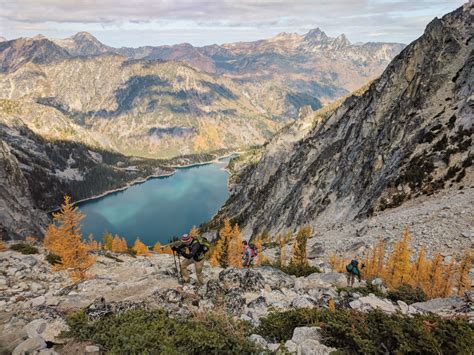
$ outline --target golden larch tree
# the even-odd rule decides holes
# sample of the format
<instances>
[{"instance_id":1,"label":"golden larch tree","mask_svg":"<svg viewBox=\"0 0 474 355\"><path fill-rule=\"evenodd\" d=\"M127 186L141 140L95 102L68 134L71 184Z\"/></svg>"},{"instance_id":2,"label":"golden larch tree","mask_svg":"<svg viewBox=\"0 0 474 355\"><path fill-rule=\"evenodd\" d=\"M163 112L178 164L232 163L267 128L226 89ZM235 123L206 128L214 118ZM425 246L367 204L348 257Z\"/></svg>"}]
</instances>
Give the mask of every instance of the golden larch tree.
<instances>
[{"instance_id":1,"label":"golden larch tree","mask_svg":"<svg viewBox=\"0 0 474 355\"><path fill-rule=\"evenodd\" d=\"M161 244L160 242L156 242L153 247L153 251L160 254L162 253L162 249Z\"/></svg>"},{"instance_id":2,"label":"golden larch tree","mask_svg":"<svg viewBox=\"0 0 474 355\"><path fill-rule=\"evenodd\" d=\"M137 238L132 248L132 249L136 254L138 256L149 256L150 254L148 247L142 242L141 242L139 238Z\"/></svg>"},{"instance_id":3,"label":"golden larch tree","mask_svg":"<svg viewBox=\"0 0 474 355\"><path fill-rule=\"evenodd\" d=\"M292 257L290 263L294 265L301 266L308 266L307 251L307 241L311 235L312 231L311 226L304 226L300 228L297 234L295 243L293 247Z\"/></svg>"},{"instance_id":4,"label":"golden larch tree","mask_svg":"<svg viewBox=\"0 0 474 355\"><path fill-rule=\"evenodd\" d=\"M470 289L471 285L471 281L468 275L470 271L471 265L472 265L473 255L472 251L466 251L462 257L460 263L455 281L455 286L457 290L458 295L464 296L465 291Z\"/></svg>"},{"instance_id":5,"label":"golden larch tree","mask_svg":"<svg viewBox=\"0 0 474 355\"><path fill-rule=\"evenodd\" d=\"M232 237L232 229L231 224L229 218L225 218L224 222L224 226L220 229L219 233L219 237L216 244L212 255L210 261L212 266L220 266L226 269L229 265L229 244Z\"/></svg>"},{"instance_id":6,"label":"golden larch tree","mask_svg":"<svg viewBox=\"0 0 474 355\"><path fill-rule=\"evenodd\" d=\"M4 241L0 240L0 251L3 251L7 249L6 243Z\"/></svg>"},{"instance_id":7,"label":"golden larch tree","mask_svg":"<svg viewBox=\"0 0 474 355\"><path fill-rule=\"evenodd\" d=\"M439 253L435 255L430 264L427 285L424 291L426 295L430 298L434 298L441 294L444 274L443 273L444 266L443 263L443 257Z\"/></svg>"},{"instance_id":8,"label":"golden larch tree","mask_svg":"<svg viewBox=\"0 0 474 355\"><path fill-rule=\"evenodd\" d=\"M280 235L276 238L278 239L279 247L279 258L278 262L281 267L287 266L286 265L286 240L284 236L282 235Z\"/></svg>"},{"instance_id":9,"label":"golden larch tree","mask_svg":"<svg viewBox=\"0 0 474 355\"><path fill-rule=\"evenodd\" d=\"M402 239L396 242L390 255L388 260L387 267L385 274L385 280L390 287L396 287L403 283L410 283L410 270L411 266L410 261L411 252L410 243L411 237L409 232L406 227L403 232L403 236Z\"/></svg>"},{"instance_id":10,"label":"golden larch tree","mask_svg":"<svg viewBox=\"0 0 474 355\"><path fill-rule=\"evenodd\" d=\"M231 234L229 238L228 249L228 258L229 266L238 268L242 267L242 240L240 230L237 223L232 228Z\"/></svg>"},{"instance_id":11,"label":"golden larch tree","mask_svg":"<svg viewBox=\"0 0 474 355\"><path fill-rule=\"evenodd\" d=\"M105 232L103 236L103 246L104 250L112 250L112 245L114 237L113 236L110 232Z\"/></svg>"},{"instance_id":12,"label":"golden larch tree","mask_svg":"<svg viewBox=\"0 0 474 355\"><path fill-rule=\"evenodd\" d=\"M89 251L101 250L101 244L94 239L92 234L89 234L87 244L86 244Z\"/></svg>"},{"instance_id":13,"label":"golden larch tree","mask_svg":"<svg viewBox=\"0 0 474 355\"><path fill-rule=\"evenodd\" d=\"M125 253L128 249L128 247L124 238L123 239L121 238L116 234L113 239L112 243L111 250L116 253Z\"/></svg>"},{"instance_id":14,"label":"golden larch tree","mask_svg":"<svg viewBox=\"0 0 474 355\"><path fill-rule=\"evenodd\" d=\"M48 226L44 240L44 244L47 249L61 258L61 263L57 264L52 267L56 270L67 270L74 281L82 280L86 277L86 273L95 262L95 258L88 254L88 247L82 240L80 222L85 216L75 207L72 204L69 196L65 196L64 201L59 212L53 213L54 222Z\"/></svg>"}]
</instances>

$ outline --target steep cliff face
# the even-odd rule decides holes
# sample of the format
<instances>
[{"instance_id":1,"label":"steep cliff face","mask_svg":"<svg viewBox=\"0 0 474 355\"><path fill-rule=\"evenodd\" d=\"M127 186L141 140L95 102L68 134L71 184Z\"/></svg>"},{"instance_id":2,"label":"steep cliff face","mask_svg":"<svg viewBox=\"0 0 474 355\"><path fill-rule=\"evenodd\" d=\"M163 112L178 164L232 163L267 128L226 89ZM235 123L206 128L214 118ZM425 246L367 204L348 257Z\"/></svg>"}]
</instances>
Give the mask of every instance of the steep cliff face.
<instances>
[{"instance_id":1,"label":"steep cliff face","mask_svg":"<svg viewBox=\"0 0 474 355\"><path fill-rule=\"evenodd\" d=\"M44 226L47 221L46 213L36 208L32 198L27 180L19 167L19 163L8 145L1 140L0 143L0 240L5 239L14 239L34 235L42 234L44 230Z\"/></svg>"},{"instance_id":2,"label":"steep cliff face","mask_svg":"<svg viewBox=\"0 0 474 355\"><path fill-rule=\"evenodd\" d=\"M472 90L474 84L473 65L474 61L471 5L466 5L440 19L434 19L427 27L424 34L399 54L390 64L381 76L359 97L349 97L333 113L316 121L313 128L301 140L296 140L291 129L281 133L268 144L261 160L240 181L240 185L219 214L231 216L242 225L247 235L267 229L275 233L309 223L315 226L349 221L365 217L381 210L400 205L403 201L425 194L432 194L439 190L463 186L472 180L472 132L474 101Z\"/></svg>"}]
</instances>

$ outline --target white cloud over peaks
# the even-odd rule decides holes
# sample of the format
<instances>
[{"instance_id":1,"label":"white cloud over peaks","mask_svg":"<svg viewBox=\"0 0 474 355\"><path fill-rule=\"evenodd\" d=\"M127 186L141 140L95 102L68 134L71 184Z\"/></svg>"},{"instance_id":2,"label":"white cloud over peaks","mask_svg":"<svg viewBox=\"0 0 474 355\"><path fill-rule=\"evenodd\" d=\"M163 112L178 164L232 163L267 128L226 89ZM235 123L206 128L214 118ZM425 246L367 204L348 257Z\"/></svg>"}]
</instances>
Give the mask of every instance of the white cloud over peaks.
<instances>
[{"instance_id":1,"label":"white cloud over peaks","mask_svg":"<svg viewBox=\"0 0 474 355\"><path fill-rule=\"evenodd\" d=\"M68 36L78 31L89 31L107 44L118 46L124 45L167 44L182 42L189 42L197 45L227 42L238 40L253 40L274 35L280 32L304 32L312 28L319 27L331 35L345 33L353 41L363 41L372 40L409 42L419 36L428 22L436 16L440 16L462 5L463 0L267 0L74 0L0 0L0 34L9 38L23 36L31 36L40 32L48 36L59 37Z\"/></svg>"}]
</instances>

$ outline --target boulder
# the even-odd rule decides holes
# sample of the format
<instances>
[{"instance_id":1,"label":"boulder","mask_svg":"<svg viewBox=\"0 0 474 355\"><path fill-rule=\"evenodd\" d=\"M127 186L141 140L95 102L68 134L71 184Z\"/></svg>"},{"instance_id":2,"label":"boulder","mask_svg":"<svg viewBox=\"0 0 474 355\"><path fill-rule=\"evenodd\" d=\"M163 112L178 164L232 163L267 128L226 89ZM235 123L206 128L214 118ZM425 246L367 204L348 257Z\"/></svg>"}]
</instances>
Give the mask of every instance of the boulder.
<instances>
[{"instance_id":1,"label":"boulder","mask_svg":"<svg viewBox=\"0 0 474 355\"><path fill-rule=\"evenodd\" d=\"M42 349L45 349L47 346L46 342L38 335L35 336L30 338L29 338L21 343L13 350L12 355L22 355L31 354Z\"/></svg>"},{"instance_id":2,"label":"boulder","mask_svg":"<svg viewBox=\"0 0 474 355\"><path fill-rule=\"evenodd\" d=\"M30 301L31 306L34 307L42 306L46 302L46 298L44 296L40 296L35 298Z\"/></svg>"},{"instance_id":3,"label":"boulder","mask_svg":"<svg viewBox=\"0 0 474 355\"><path fill-rule=\"evenodd\" d=\"M468 313L469 309L469 302L467 302L465 298L457 296L452 296L445 298L438 298L430 300L425 302L421 302L415 303L411 305L414 309L424 312L429 312L444 316L452 315L457 314Z\"/></svg>"},{"instance_id":4,"label":"boulder","mask_svg":"<svg viewBox=\"0 0 474 355\"><path fill-rule=\"evenodd\" d=\"M295 280L296 278L289 275L277 269L270 266L264 266L257 269L261 274L263 276L265 284L270 286L271 289L293 288L295 285Z\"/></svg>"},{"instance_id":5,"label":"boulder","mask_svg":"<svg viewBox=\"0 0 474 355\"><path fill-rule=\"evenodd\" d=\"M59 336L61 332L69 330L69 328L65 320L59 318L52 321L53 322L48 322L45 329L40 333L41 337L46 341L58 344L62 344L66 342L66 339L60 338Z\"/></svg>"},{"instance_id":6,"label":"boulder","mask_svg":"<svg viewBox=\"0 0 474 355\"><path fill-rule=\"evenodd\" d=\"M308 339L301 343L298 347L298 355L328 355L332 352L336 350L336 349L328 347L316 340L312 339Z\"/></svg>"},{"instance_id":7,"label":"boulder","mask_svg":"<svg viewBox=\"0 0 474 355\"><path fill-rule=\"evenodd\" d=\"M320 331L321 331L321 328L317 327L296 327L294 330L293 335L291 340L297 344L302 344L305 340L310 339L318 341L320 341L322 338Z\"/></svg>"},{"instance_id":8,"label":"boulder","mask_svg":"<svg viewBox=\"0 0 474 355\"><path fill-rule=\"evenodd\" d=\"M232 289L228 291L224 297L224 304L227 312L234 315L241 314L243 309L245 305L245 299L241 294L239 289Z\"/></svg>"},{"instance_id":9,"label":"boulder","mask_svg":"<svg viewBox=\"0 0 474 355\"><path fill-rule=\"evenodd\" d=\"M307 297L303 296L299 296L294 298L291 304L293 308L306 308L313 307L314 305L312 301Z\"/></svg>"},{"instance_id":10,"label":"boulder","mask_svg":"<svg viewBox=\"0 0 474 355\"><path fill-rule=\"evenodd\" d=\"M287 350L290 354L296 354L298 350L298 345L294 342L291 340L287 340L284 345Z\"/></svg>"},{"instance_id":11,"label":"boulder","mask_svg":"<svg viewBox=\"0 0 474 355\"><path fill-rule=\"evenodd\" d=\"M28 337L32 338L36 336L41 335L46 328L47 326L47 321L43 319L36 319L27 324L24 328L24 330L28 336Z\"/></svg>"},{"instance_id":12,"label":"boulder","mask_svg":"<svg viewBox=\"0 0 474 355\"><path fill-rule=\"evenodd\" d=\"M85 353L91 354L92 353L98 353L96 354L100 353L100 347L96 345L87 345L85 348Z\"/></svg>"},{"instance_id":13,"label":"boulder","mask_svg":"<svg viewBox=\"0 0 474 355\"><path fill-rule=\"evenodd\" d=\"M343 287L347 285L347 279L345 274L333 272L327 273L314 273L306 277L306 281L310 283L315 286L324 286L331 285L336 286Z\"/></svg>"},{"instance_id":14,"label":"boulder","mask_svg":"<svg viewBox=\"0 0 474 355\"><path fill-rule=\"evenodd\" d=\"M249 338L250 340L258 346L264 349L266 349L268 345L267 341L261 336L257 334L252 334Z\"/></svg>"},{"instance_id":15,"label":"boulder","mask_svg":"<svg viewBox=\"0 0 474 355\"><path fill-rule=\"evenodd\" d=\"M374 309L379 309L386 313L392 313L396 312L397 308L392 302L386 299L382 299L377 297L373 295L362 297L349 303L349 307L362 311L366 311Z\"/></svg>"}]
</instances>

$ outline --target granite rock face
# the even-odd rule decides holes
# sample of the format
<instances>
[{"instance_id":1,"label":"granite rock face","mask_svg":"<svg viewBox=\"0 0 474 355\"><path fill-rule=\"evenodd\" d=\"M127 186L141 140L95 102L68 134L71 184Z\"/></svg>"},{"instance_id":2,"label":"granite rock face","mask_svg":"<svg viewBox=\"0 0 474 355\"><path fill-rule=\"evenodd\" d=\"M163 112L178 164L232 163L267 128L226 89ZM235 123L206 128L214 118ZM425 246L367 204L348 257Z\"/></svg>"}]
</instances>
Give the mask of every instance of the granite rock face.
<instances>
[{"instance_id":1,"label":"granite rock face","mask_svg":"<svg viewBox=\"0 0 474 355\"><path fill-rule=\"evenodd\" d=\"M267 230L274 234L309 224L318 229L325 225L336 225L362 219L398 206L409 200L441 191L469 186L472 176L472 145L473 103L472 88L474 84L473 67L472 15L470 11L472 5L466 5L440 19L436 18L427 27L423 35L404 49L389 65L382 75L368 86L363 93L348 98L337 107L322 114L316 113L312 127L295 138L294 132L297 128L290 128L278 135L267 145L259 162L246 171L234 189L235 193L221 210L217 219L225 215L239 222L247 236ZM362 230L353 232L356 236L365 235ZM472 196L472 189L467 188L466 194ZM473 209L466 206L468 212Z\"/></svg>"}]
</instances>

